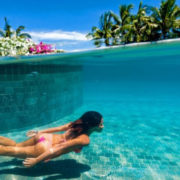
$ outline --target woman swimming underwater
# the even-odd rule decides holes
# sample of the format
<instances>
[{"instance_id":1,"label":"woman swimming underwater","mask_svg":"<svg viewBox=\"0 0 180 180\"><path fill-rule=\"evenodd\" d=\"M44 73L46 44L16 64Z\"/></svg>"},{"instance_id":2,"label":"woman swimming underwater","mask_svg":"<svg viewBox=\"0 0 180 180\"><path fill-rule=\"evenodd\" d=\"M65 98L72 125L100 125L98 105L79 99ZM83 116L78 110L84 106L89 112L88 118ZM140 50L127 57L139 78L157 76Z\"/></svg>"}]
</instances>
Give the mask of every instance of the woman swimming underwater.
<instances>
[{"instance_id":1,"label":"woman swimming underwater","mask_svg":"<svg viewBox=\"0 0 180 180\"><path fill-rule=\"evenodd\" d=\"M51 159L73 151L77 153L81 151L82 147L88 145L90 142L89 137L92 132L97 131L101 131L103 128L103 119L101 114L97 112L93 111L88 111L81 116L78 120L69 123L62 126L40 131L29 131L26 135L32 138L20 143L16 143L16 142L8 138L0 136L0 156L8 156L26 159L23 161L24 167L31 167L38 163L42 161L46 162ZM61 131L65 131L64 134L52 134L52 133Z\"/></svg>"}]
</instances>

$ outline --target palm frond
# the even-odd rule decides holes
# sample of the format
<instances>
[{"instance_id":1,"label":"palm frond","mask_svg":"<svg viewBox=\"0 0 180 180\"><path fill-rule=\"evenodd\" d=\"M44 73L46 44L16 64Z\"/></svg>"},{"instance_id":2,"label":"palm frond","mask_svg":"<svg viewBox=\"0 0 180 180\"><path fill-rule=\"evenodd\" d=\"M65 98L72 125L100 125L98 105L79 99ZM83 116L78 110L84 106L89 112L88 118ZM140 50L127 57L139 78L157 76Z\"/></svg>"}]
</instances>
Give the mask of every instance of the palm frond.
<instances>
[{"instance_id":1,"label":"palm frond","mask_svg":"<svg viewBox=\"0 0 180 180\"><path fill-rule=\"evenodd\" d=\"M112 13L111 15L114 20L116 24L120 25L121 24L121 20L120 19L116 14Z\"/></svg>"},{"instance_id":2,"label":"palm frond","mask_svg":"<svg viewBox=\"0 0 180 180\"><path fill-rule=\"evenodd\" d=\"M0 35L1 37L5 37L5 35L4 31L0 29Z\"/></svg>"},{"instance_id":3,"label":"palm frond","mask_svg":"<svg viewBox=\"0 0 180 180\"><path fill-rule=\"evenodd\" d=\"M16 35L18 36L22 30L26 29L25 28L24 26L19 26L16 30Z\"/></svg>"},{"instance_id":4,"label":"palm frond","mask_svg":"<svg viewBox=\"0 0 180 180\"><path fill-rule=\"evenodd\" d=\"M23 33L19 35L19 37L24 38L31 38L31 35L27 33Z\"/></svg>"}]
</instances>

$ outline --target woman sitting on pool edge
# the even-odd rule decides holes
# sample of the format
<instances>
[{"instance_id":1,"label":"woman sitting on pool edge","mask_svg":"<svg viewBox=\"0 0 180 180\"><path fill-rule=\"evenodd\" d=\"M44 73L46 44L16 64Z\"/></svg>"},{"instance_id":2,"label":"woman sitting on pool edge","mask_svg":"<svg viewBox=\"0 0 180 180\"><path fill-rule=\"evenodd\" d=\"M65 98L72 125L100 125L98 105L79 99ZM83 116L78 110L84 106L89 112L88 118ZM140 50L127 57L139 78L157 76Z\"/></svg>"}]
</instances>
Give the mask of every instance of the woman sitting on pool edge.
<instances>
[{"instance_id":1,"label":"woman sitting on pool edge","mask_svg":"<svg viewBox=\"0 0 180 180\"><path fill-rule=\"evenodd\" d=\"M101 131L103 127L103 119L101 114L97 112L93 111L88 111L81 116L78 120L74 121L62 126L40 131L29 131L26 135L32 138L20 143L16 143L16 142L8 138L0 136L0 156L8 156L20 158L27 158L23 161L24 167L31 167L38 163L42 161L46 162L51 159L73 151L77 152L77 153L81 151L82 147L87 145L90 143L89 136L92 132L97 131ZM65 131L65 134L52 134L52 133L61 131Z\"/></svg>"}]
</instances>

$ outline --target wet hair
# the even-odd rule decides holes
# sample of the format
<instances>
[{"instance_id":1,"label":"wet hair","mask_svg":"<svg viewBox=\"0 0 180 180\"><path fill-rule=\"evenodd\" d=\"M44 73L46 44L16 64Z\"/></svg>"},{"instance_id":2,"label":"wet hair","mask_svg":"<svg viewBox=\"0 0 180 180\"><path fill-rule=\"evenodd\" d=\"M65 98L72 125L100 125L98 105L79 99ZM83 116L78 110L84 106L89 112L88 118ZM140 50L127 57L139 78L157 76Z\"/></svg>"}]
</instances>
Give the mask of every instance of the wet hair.
<instances>
[{"instance_id":1,"label":"wet hair","mask_svg":"<svg viewBox=\"0 0 180 180\"><path fill-rule=\"evenodd\" d=\"M101 114L95 111L89 111L85 113L79 118L79 119L71 123L70 127L71 135L75 137L79 136L80 135L85 133L86 134L91 128L99 126L101 122L102 116Z\"/></svg>"}]
</instances>

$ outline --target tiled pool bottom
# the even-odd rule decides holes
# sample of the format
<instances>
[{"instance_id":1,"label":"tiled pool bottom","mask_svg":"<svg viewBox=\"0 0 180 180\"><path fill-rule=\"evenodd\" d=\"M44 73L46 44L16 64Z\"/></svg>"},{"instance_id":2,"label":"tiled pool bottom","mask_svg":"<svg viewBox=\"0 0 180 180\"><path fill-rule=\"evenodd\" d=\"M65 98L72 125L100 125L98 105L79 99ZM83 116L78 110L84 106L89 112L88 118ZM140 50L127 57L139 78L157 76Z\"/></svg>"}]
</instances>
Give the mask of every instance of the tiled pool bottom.
<instances>
[{"instance_id":1,"label":"tiled pool bottom","mask_svg":"<svg viewBox=\"0 0 180 180\"><path fill-rule=\"evenodd\" d=\"M86 104L81 108L77 110L74 114L63 119L40 128L53 127L68 122L77 118L84 112L90 109L95 109L101 111L104 116L104 123L105 127L102 133L95 133L91 135L91 144L87 147L84 148L81 154L70 153L47 163L43 163L31 169L22 168L22 160L17 160L7 157L0 157L0 179L12 180L13 179L27 179L25 180L34 179L77 179L90 180L94 179L125 180L176 180L180 179L180 153L179 155L180 143L179 139L180 137L180 111L178 108L180 103L172 101L137 101L133 102L126 99L126 102L117 100L113 101L105 100L100 102L86 101ZM21 133L2 134L20 141L25 139L25 132L19 132Z\"/></svg>"}]
</instances>

